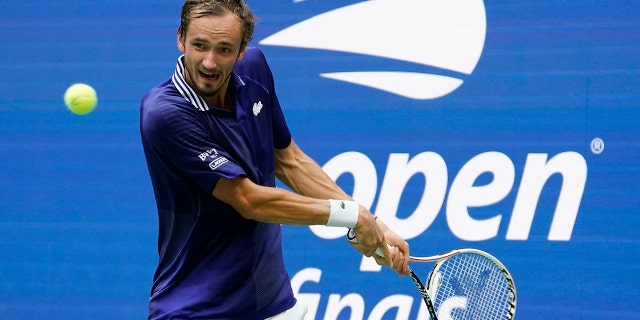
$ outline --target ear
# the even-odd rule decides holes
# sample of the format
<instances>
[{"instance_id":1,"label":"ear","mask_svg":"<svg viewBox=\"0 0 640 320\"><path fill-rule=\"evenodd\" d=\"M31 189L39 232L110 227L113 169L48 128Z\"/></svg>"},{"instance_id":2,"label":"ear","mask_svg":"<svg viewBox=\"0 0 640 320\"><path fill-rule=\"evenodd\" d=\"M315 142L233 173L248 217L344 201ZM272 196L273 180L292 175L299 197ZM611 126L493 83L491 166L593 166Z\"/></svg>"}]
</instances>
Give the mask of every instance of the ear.
<instances>
[{"instance_id":1,"label":"ear","mask_svg":"<svg viewBox=\"0 0 640 320\"><path fill-rule=\"evenodd\" d=\"M185 53L185 49L184 40L181 35L182 33L180 29L178 29L177 34L177 45L180 52Z\"/></svg>"},{"instance_id":2,"label":"ear","mask_svg":"<svg viewBox=\"0 0 640 320\"><path fill-rule=\"evenodd\" d=\"M246 44L241 46L240 51L236 60L236 62L241 61L245 53L245 51L247 46Z\"/></svg>"}]
</instances>

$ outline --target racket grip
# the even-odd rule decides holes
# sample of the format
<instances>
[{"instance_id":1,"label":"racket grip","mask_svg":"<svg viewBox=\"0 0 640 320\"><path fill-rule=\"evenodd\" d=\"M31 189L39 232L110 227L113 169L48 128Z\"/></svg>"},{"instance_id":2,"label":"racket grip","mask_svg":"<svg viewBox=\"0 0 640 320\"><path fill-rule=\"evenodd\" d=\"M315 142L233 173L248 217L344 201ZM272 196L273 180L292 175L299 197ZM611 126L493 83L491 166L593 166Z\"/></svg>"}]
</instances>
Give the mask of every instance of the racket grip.
<instances>
[{"instance_id":1,"label":"racket grip","mask_svg":"<svg viewBox=\"0 0 640 320\"><path fill-rule=\"evenodd\" d=\"M358 242L356 238L355 232L353 229L349 228L347 236L349 242L356 243ZM378 255L382 257L384 257L385 256L381 250L380 248L377 248L375 252ZM390 250L391 247L388 243L387 246Z\"/></svg>"}]
</instances>

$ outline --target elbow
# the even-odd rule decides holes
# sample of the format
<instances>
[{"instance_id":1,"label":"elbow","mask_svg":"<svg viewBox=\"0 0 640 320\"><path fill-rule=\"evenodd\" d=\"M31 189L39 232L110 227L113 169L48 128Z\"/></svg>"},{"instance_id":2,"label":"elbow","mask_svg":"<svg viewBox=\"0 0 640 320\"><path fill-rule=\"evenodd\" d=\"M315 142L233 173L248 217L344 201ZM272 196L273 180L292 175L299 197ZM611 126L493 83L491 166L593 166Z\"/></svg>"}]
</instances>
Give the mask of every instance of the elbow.
<instances>
[{"instance_id":1,"label":"elbow","mask_svg":"<svg viewBox=\"0 0 640 320\"><path fill-rule=\"evenodd\" d=\"M288 193L277 188L264 186L256 184L244 176L240 176L232 179L220 179L214 189L213 196L232 207L244 218L258 221L272 223L277 220L282 208L282 201L285 200Z\"/></svg>"},{"instance_id":2,"label":"elbow","mask_svg":"<svg viewBox=\"0 0 640 320\"><path fill-rule=\"evenodd\" d=\"M231 205L239 215L246 219L253 220L259 220L260 214L260 205L252 201L250 197L242 196L237 198Z\"/></svg>"},{"instance_id":3,"label":"elbow","mask_svg":"<svg viewBox=\"0 0 640 320\"><path fill-rule=\"evenodd\" d=\"M259 220L261 213L263 200L261 200L261 193L260 186L255 185L245 177L240 177L232 179L220 179L213 191L213 196L232 207L245 219Z\"/></svg>"},{"instance_id":4,"label":"elbow","mask_svg":"<svg viewBox=\"0 0 640 320\"><path fill-rule=\"evenodd\" d=\"M234 209L245 219L254 220L264 222L268 222L268 201L258 192L252 191L254 192L249 191L239 195L234 199L235 201L231 204Z\"/></svg>"}]
</instances>

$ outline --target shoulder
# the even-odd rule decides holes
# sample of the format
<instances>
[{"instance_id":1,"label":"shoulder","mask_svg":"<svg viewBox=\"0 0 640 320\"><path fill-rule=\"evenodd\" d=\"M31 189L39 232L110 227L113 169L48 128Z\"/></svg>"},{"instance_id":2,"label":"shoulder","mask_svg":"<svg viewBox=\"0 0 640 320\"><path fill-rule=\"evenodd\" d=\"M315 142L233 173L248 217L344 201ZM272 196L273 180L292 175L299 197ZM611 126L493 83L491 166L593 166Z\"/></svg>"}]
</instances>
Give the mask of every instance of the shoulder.
<instances>
[{"instance_id":1,"label":"shoulder","mask_svg":"<svg viewBox=\"0 0 640 320\"><path fill-rule=\"evenodd\" d=\"M234 72L243 79L250 79L268 88L273 87L273 76L265 56L261 49L254 47L247 47L243 57L236 65Z\"/></svg>"},{"instance_id":2,"label":"shoulder","mask_svg":"<svg viewBox=\"0 0 640 320\"><path fill-rule=\"evenodd\" d=\"M171 104L175 104L178 100L179 94L175 88L172 84L171 79L165 81L148 91L142 98L141 105L141 109L148 111L158 109L159 105Z\"/></svg>"},{"instance_id":3,"label":"shoulder","mask_svg":"<svg viewBox=\"0 0 640 320\"><path fill-rule=\"evenodd\" d=\"M192 117L197 113L195 108L187 101L182 97L170 80L164 82L147 92L142 99L140 109L140 123L142 131L151 131L164 130L174 126L182 121Z\"/></svg>"},{"instance_id":4,"label":"shoulder","mask_svg":"<svg viewBox=\"0 0 640 320\"><path fill-rule=\"evenodd\" d=\"M267 65L266 58L262 50L256 47L246 47L244 55L242 59L238 64L241 67L245 65L252 66Z\"/></svg>"}]
</instances>

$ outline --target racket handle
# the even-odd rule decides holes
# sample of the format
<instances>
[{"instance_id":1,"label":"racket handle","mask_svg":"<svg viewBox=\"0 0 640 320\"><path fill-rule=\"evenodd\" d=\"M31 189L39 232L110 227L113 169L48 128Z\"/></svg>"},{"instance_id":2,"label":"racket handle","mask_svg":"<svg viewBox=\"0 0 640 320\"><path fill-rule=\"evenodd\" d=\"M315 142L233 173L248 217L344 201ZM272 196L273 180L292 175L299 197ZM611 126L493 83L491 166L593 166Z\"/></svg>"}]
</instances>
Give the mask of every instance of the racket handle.
<instances>
[{"instance_id":1,"label":"racket handle","mask_svg":"<svg viewBox=\"0 0 640 320\"><path fill-rule=\"evenodd\" d=\"M357 243L358 242L355 235L355 231L353 229L349 228L347 236L348 240L353 243ZM386 257L385 256L380 248L377 248L375 252L378 255L382 257ZM391 247L388 243L387 246L390 250Z\"/></svg>"}]
</instances>

